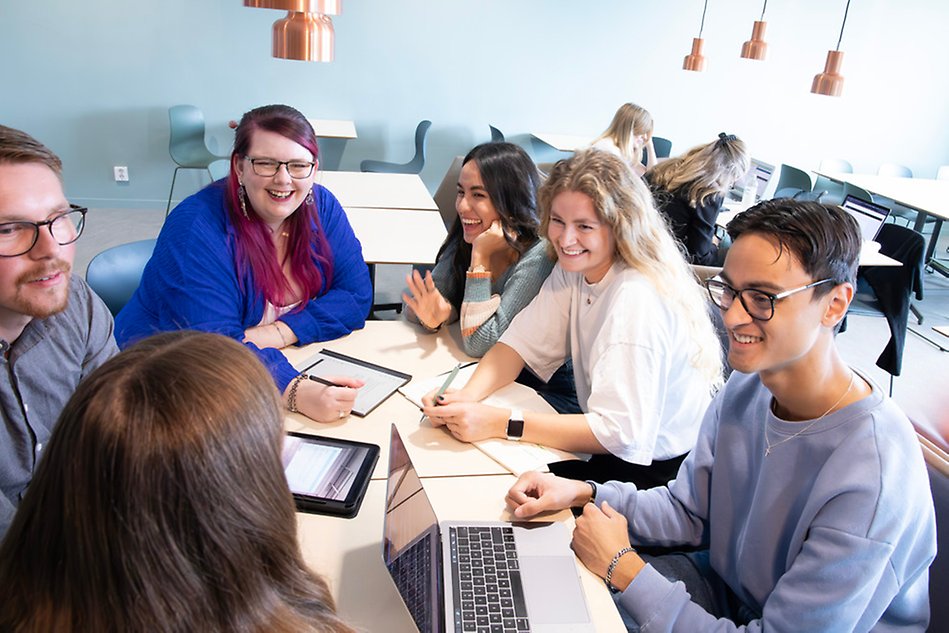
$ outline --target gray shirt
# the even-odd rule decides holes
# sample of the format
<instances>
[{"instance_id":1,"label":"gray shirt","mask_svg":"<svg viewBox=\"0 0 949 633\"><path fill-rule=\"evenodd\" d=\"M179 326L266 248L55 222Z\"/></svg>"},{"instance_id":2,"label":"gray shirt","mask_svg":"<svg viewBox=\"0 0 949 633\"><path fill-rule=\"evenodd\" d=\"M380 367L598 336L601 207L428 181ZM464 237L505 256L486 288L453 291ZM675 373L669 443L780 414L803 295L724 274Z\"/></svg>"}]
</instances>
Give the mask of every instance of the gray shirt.
<instances>
[{"instance_id":1,"label":"gray shirt","mask_svg":"<svg viewBox=\"0 0 949 633\"><path fill-rule=\"evenodd\" d=\"M0 431L0 539L5 534L59 415L81 380L118 351L113 336L113 319L107 308L78 275L72 274L70 280L68 303L64 311L45 319L33 319L13 343L0 339L0 410L3 420Z\"/></svg>"}]
</instances>

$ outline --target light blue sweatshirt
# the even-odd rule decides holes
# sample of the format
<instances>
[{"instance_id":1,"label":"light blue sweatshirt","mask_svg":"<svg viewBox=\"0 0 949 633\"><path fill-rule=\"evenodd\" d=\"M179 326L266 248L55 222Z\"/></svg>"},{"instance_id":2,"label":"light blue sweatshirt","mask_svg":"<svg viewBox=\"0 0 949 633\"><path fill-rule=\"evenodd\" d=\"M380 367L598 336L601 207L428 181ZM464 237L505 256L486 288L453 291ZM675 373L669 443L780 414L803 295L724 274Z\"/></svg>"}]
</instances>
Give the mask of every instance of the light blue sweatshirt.
<instances>
[{"instance_id":1,"label":"light blue sweatshirt","mask_svg":"<svg viewBox=\"0 0 949 633\"><path fill-rule=\"evenodd\" d=\"M628 518L632 544L669 546L688 545L709 547L711 566L745 605L761 617L742 627L717 619L692 602L682 582L669 582L648 564L617 600L644 631L824 631L924 631L929 620L928 568L936 553L935 517L927 474L918 441L906 415L873 384L873 394L822 419L796 436L809 422L786 422L771 414L771 395L757 376L735 372L707 411L696 445L669 486L640 492L628 484L613 482L599 487L596 502L607 501ZM766 458L766 425L772 451Z\"/></svg>"}]
</instances>

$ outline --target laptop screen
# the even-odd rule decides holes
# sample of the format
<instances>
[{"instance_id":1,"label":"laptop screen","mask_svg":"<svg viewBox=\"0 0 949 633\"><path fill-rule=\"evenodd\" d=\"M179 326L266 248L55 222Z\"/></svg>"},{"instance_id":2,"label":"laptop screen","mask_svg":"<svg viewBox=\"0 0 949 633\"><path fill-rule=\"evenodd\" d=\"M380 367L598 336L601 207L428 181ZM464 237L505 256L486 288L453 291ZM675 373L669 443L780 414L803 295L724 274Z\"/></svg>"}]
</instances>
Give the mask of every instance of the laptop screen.
<instances>
[{"instance_id":1,"label":"laptop screen","mask_svg":"<svg viewBox=\"0 0 949 633\"><path fill-rule=\"evenodd\" d=\"M889 208L872 202L868 202L848 194L841 206L856 220L861 232L861 236L864 241L873 241L876 237L890 212Z\"/></svg>"},{"instance_id":2,"label":"laptop screen","mask_svg":"<svg viewBox=\"0 0 949 633\"><path fill-rule=\"evenodd\" d=\"M383 557L387 568L420 632L436 631L441 628L442 583L440 575L439 536L436 516L398 432L393 424L391 434L388 480L383 535Z\"/></svg>"},{"instance_id":3,"label":"laptop screen","mask_svg":"<svg viewBox=\"0 0 949 633\"><path fill-rule=\"evenodd\" d=\"M757 161L754 161L752 165L756 180L757 192L757 199L761 199L773 173L774 167Z\"/></svg>"}]
</instances>

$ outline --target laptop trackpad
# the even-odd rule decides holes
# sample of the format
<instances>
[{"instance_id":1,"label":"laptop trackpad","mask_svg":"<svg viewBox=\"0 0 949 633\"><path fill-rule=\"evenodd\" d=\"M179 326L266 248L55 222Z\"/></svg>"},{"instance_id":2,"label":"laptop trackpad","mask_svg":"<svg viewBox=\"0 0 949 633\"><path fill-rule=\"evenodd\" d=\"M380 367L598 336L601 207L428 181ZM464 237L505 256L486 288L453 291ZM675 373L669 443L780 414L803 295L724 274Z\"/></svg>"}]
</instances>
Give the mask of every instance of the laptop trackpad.
<instances>
[{"instance_id":1,"label":"laptop trackpad","mask_svg":"<svg viewBox=\"0 0 949 633\"><path fill-rule=\"evenodd\" d=\"M575 562L573 556L522 556L520 560L523 589L532 625L549 624L581 623L590 621L578 576Z\"/></svg>"}]
</instances>

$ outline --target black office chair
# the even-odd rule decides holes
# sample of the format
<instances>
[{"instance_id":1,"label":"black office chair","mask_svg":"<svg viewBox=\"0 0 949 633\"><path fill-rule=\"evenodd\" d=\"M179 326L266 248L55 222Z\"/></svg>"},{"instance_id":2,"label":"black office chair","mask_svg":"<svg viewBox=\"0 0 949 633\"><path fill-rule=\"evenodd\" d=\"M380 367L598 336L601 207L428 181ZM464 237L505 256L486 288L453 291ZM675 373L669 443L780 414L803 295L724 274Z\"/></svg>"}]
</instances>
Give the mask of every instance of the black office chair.
<instances>
[{"instance_id":1,"label":"black office chair","mask_svg":"<svg viewBox=\"0 0 949 633\"><path fill-rule=\"evenodd\" d=\"M902 357L908 326L908 319L914 294L917 300L923 300L922 274L925 251L925 239L919 232L894 224L884 224L881 228L876 241L880 243L880 253L901 262L902 266L869 266L861 268L858 273L858 289L848 313L885 317L892 335L875 363L890 374L890 395L892 395L894 377L901 374Z\"/></svg>"},{"instance_id":2,"label":"black office chair","mask_svg":"<svg viewBox=\"0 0 949 633\"><path fill-rule=\"evenodd\" d=\"M497 128L493 126L489 125L489 127L491 134L491 142L504 142L505 138L504 134Z\"/></svg>"},{"instance_id":3,"label":"black office chair","mask_svg":"<svg viewBox=\"0 0 949 633\"><path fill-rule=\"evenodd\" d=\"M360 167L362 172L379 172L390 173L419 174L424 167L426 156L427 135L432 123L428 120L423 120L418 124L415 134L415 156L408 163L396 163L374 160L362 160Z\"/></svg>"}]
</instances>

